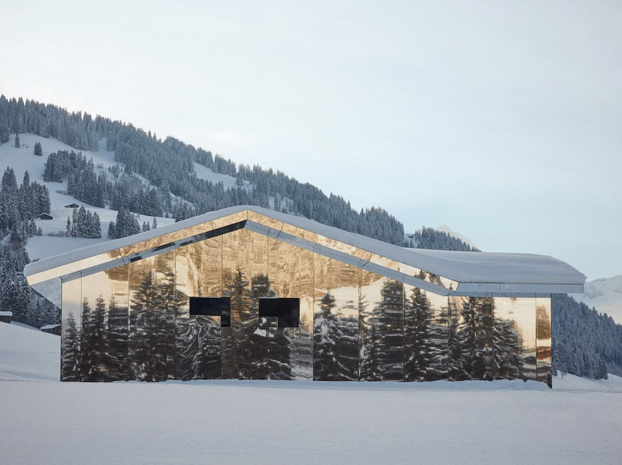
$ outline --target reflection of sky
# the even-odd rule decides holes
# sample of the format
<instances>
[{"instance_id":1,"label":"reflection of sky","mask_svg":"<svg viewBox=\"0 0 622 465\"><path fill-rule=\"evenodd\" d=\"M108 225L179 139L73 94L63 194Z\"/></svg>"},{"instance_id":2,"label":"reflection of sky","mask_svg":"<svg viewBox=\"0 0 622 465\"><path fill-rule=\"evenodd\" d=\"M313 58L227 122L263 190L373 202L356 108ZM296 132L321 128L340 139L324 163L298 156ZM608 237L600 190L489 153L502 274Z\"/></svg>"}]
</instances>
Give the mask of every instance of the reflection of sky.
<instances>
[{"instance_id":1,"label":"reflection of sky","mask_svg":"<svg viewBox=\"0 0 622 465\"><path fill-rule=\"evenodd\" d=\"M66 320L70 313L72 313L78 327L82 326L80 320L82 300L81 291L81 279L77 279L75 280L66 282L62 284L62 306L63 318ZM63 329L66 329L67 325L63 325Z\"/></svg>"}]
</instances>

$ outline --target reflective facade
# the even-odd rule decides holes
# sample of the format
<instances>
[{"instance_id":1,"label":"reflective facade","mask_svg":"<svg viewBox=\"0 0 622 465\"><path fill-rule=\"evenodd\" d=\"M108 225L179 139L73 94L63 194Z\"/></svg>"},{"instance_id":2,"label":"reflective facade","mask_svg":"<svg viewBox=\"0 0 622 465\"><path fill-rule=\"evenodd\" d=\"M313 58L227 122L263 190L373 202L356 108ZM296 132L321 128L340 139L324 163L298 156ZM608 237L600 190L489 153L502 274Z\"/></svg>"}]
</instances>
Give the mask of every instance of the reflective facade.
<instances>
[{"instance_id":1,"label":"reflective facade","mask_svg":"<svg viewBox=\"0 0 622 465\"><path fill-rule=\"evenodd\" d=\"M402 381L524 379L550 383L551 355L551 318L549 297L460 297L432 292L430 288L452 289L457 283L329 239L249 212L239 218L216 221L167 237L168 242L159 239L121 251L118 267L64 277L62 288L63 334L61 380L70 381L233 379L263 379L337 381ZM223 298L202 314L191 314L192 298ZM389 271L378 274L374 266L407 274L415 279L394 279ZM284 306L264 299L283 299ZM298 321L291 323L291 314L298 314ZM281 315L278 311L289 311L289 319Z\"/></svg>"}]
</instances>

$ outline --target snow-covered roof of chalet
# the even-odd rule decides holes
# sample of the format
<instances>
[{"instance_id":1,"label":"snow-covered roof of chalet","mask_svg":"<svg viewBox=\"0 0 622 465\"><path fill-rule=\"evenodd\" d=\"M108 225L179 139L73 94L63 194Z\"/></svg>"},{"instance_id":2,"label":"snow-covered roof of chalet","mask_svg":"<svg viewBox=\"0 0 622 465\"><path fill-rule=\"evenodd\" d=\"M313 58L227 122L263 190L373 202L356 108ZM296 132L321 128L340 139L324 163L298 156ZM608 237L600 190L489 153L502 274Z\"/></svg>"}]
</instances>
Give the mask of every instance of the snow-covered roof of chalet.
<instances>
[{"instance_id":1,"label":"snow-covered roof of chalet","mask_svg":"<svg viewBox=\"0 0 622 465\"><path fill-rule=\"evenodd\" d=\"M560 292L582 292L586 277L570 265L551 257L541 255L408 249L326 225L304 218L253 206L238 206L211 212L173 224L132 236L100 243L29 264L23 269L31 285L42 283L36 289L47 298L44 282L77 272L75 267L84 269L98 265L98 270L119 266L141 251L139 247L125 257L120 249L152 240L168 234L175 233L217 220L221 226L228 223L226 217L234 215L230 223L246 221L244 227L350 263L377 273L397 279L404 277L412 278L418 286L420 280L414 278L413 268L444 278L445 288L433 285L421 286L432 291L455 295L518 295ZM320 244L302 236L285 233L286 228L282 224L293 226L295 230L303 230L327 239ZM175 242L168 243L168 250L182 245L183 239L197 234L189 230L187 237L181 234ZM94 258L108 252L108 266L101 261L92 262ZM354 248L358 249L355 256L347 254Z\"/></svg>"}]
</instances>

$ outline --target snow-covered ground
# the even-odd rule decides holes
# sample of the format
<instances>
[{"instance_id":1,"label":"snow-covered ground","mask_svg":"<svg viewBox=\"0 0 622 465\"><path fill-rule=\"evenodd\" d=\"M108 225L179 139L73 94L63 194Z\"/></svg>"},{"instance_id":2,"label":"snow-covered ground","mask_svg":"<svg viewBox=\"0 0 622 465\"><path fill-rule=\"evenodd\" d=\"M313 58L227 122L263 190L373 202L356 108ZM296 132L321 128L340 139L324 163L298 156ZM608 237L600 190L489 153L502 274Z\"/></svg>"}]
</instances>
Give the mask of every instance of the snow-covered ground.
<instances>
[{"instance_id":1,"label":"snow-covered ground","mask_svg":"<svg viewBox=\"0 0 622 465\"><path fill-rule=\"evenodd\" d=\"M55 335L42 332L35 328L17 323L10 324L0 323L0 392L3 392L4 381L58 381L60 372L60 337ZM1 394L0 399L5 397Z\"/></svg>"},{"instance_id":2,"label":"snow-covered ground","mask_svg":"<svg viewBox=\"0 0 622 465\"><path fill-rule=\"evenodd\" d=\"M354 383L259 381L218 381L100 384L47 382L49 370L33 357L24 359L20 378L33 381L0 381L0 463L31 464L168 464L191 463L237 464L414 464L619 464L622 453L622 379L613 376L609 381L593 382L570 376L555 379L553 391L541 383L508 382ZM13 359L6 359L6 351L34 352L57 349L59 337L0 323L0 373L15 372ZM58 371L58 354L52 363Z\"/></svg>"}]
</instances>

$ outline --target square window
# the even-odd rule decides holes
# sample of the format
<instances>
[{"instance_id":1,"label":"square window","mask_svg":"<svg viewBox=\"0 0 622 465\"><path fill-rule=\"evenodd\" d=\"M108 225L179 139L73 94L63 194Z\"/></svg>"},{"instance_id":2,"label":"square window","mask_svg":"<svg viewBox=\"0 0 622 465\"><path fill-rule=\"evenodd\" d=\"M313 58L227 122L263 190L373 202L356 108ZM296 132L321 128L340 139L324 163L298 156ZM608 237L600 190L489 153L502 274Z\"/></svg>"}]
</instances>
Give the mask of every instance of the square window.
<instances>
[{"instance_id":1,"label":"square window","mask_svg":"<svg viewBox=\"0 0 622 465\"><path fill-rule=\"evenodd\" d=\"M299 298L259 298L259 317L278 317L278 327L299 327L300 307L300 303Z\"/></svg>"},{"instance_id":2,"label":"square window","mask_svg":"<svg viewBox=\"0 0 622 465\"><path fill-rule=\"evenodd\" d=\"M205 316L217 316L221 318L221 327L230 327L230 297L190 297L190 316L204 315Z\"/></svg>"}]
</instances>

